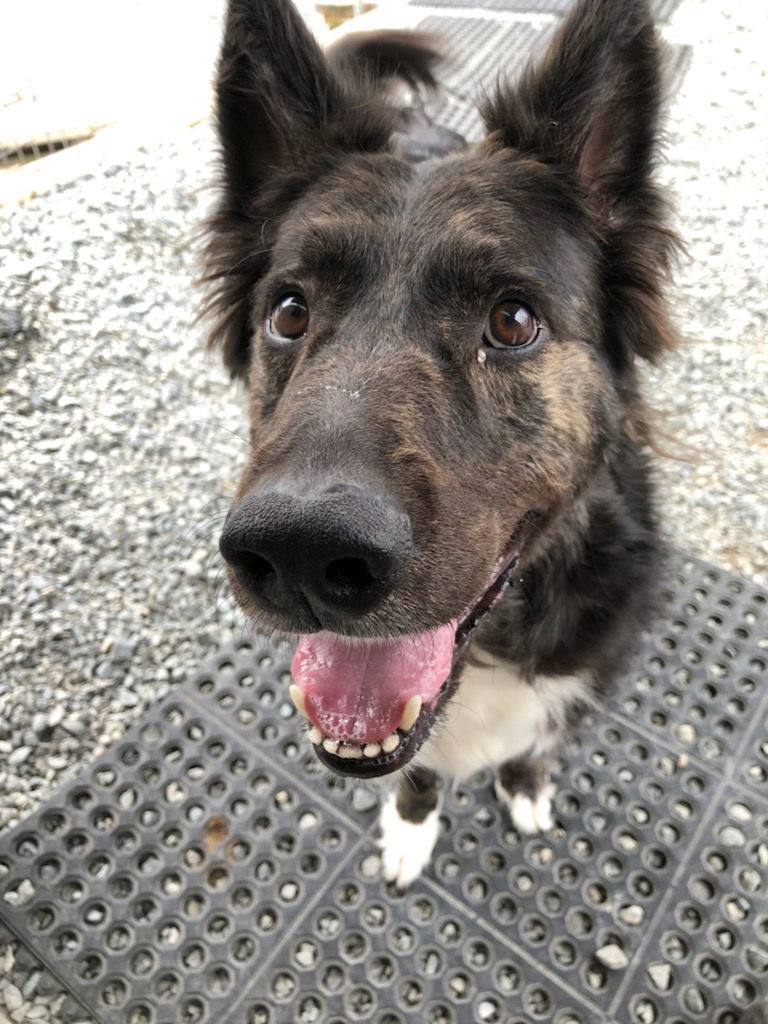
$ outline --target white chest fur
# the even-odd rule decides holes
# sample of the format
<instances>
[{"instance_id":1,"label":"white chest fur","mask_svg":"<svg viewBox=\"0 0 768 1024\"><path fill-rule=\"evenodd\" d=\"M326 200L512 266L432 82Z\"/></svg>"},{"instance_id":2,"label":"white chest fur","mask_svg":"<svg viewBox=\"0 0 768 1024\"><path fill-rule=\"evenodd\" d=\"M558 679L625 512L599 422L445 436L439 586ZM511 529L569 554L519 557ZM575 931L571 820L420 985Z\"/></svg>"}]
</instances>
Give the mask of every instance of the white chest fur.
<instances>
[{"instance_id":1,"label":"white chest fur","mask_svg":"<svg viewBox=\"0 0 768 1024\"><path fill-rule=\"evenodd\" d=\"M578 702L591 704L589 686L577 676L550 677L538 676L531 684L520 678L513 666L507 663L493 661L483 666L470 665L464 672L460 686L430 738L414 760L416 764L433 770L444 776L462 779L483 768L496 766L523 755L546 756L561 742L568 708Z\"/></svg>"}]
</instances>

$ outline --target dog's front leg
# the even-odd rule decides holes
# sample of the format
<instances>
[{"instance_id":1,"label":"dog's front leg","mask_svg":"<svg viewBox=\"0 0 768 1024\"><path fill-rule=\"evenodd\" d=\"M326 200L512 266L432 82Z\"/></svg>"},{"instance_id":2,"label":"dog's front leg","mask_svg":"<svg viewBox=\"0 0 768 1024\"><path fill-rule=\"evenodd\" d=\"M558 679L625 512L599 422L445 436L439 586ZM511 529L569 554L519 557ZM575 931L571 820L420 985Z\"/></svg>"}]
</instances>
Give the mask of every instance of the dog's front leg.
<instances>
[{"instance_id":1,"label":"dog's front leg","mask_svg":"<svg viewBox=\"0 0 768 1024\"><path fill-rule=\"evenodd\" d=\"M553 827L552 804L555 788L549 780L549 774L545 762L541 759L524 755L519 758L508 760L498 768L495 786L497 797L508 809L513 823L520 833L527 834L549 831Z\"/></svg>"},{"instance_id":2,"label":"dog's front leg","mask_svg":"<svg viewBox=\"0 0 768 1024\"><path fill-rule=\"evenodd\" d=\"M392 793L383 807L380 822L382 833L382 872L385 879L394 883L400 889L404 889L418 877L430 859L439 831L439 776L427 768L417 768L400 778L397 789Z\"/></svg>"}]
</instances>

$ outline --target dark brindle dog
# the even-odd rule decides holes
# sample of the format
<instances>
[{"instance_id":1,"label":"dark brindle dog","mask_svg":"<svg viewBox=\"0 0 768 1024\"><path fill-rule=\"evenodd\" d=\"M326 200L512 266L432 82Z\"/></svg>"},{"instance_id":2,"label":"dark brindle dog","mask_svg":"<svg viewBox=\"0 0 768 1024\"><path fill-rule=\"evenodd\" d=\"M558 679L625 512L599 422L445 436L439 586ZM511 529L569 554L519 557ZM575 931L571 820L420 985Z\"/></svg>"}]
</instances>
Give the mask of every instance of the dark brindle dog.
<instances>
[{"instance_id":1,"label":"dark brindle dog","mask_svg":"<svg viewBox=\"0 0 768 1024\"><path fill-rule=\"evenodd\" d=\"M247 381L251 397L252 451L220 542L238 600L260 630L298 635L292 698L310 723L309 736L321 761L336 773L368 778L408 768L383 813L385 876L405 886L427 863L436 837L439 775L465 776L484 765L497 768L497 791L522 831L545 829L552 824L547 760L584 710L603 695L644 618L654 575L657 545L646 452L648 425L638 390L637 361L657 359L673 340L660 292L672 242L653 175L660 89L657 37L646 0L581 0L561 27L544 61L484 102L485 141L457 153L455 137L393 101L392 76L429 85L433 55L424 37L399 34L349 39L325 57L287 0L231 0L218 77L218 121L223 150L224 194L209 231L208 278L212 285L213 337L233 373Z\"/></svg>"}]
</instances>

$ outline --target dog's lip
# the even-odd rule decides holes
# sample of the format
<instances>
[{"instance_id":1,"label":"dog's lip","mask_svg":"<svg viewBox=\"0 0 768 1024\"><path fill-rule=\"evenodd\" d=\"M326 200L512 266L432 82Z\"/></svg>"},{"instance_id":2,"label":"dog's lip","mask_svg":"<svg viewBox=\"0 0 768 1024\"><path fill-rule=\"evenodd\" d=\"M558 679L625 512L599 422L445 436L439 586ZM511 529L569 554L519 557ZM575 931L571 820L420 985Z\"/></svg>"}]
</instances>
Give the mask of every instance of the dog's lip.
<instances>
[{"instance_id":1,"label":"dog's lip","mask_svg":"<svg viewBox=\"0 0 768 1024\"><path fill-rule=\"evenodd\" d=\"M410 762L428 737L441 709L457 689L459 681L455 674L457 663L473 638L481 623L513 583L512 578L517 569L523 549L543 513L531 509L518 522L493 571L488 585L476 601L467 608L457 623L451 671L431 703L424 703L415 722L406 734L402 734L399 746L391 753L382 753L375 757L345 758L330 752L320 743L314 746L316 755L322 763L336 774L364 779L383 776L398 770Z\"/></svg>"}]
</instances>

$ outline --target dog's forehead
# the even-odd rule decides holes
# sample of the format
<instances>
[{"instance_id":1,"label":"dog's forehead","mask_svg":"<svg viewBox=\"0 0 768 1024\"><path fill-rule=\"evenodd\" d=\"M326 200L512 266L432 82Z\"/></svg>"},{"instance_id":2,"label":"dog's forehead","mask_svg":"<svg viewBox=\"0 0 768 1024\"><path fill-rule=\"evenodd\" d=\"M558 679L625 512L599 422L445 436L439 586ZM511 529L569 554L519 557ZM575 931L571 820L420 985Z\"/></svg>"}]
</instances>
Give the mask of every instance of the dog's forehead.
<instances>
[{"instance_id":1,"label":"dog's forehead","mask_svg":"<svg viewBox=\"0 0 768 1024\"><path fill-rule=\"evenodd\" d=\"M542 287L566 292L559 277L561 270L577 290L588 288L593 241L578 202L549 167L510 151L482 150L413 165L386 154L351 157L317 182L304 196L286 225L277 247L278 259L300 259L312 269L354 263L357 273L380 272L384 264L409 274L412 281L441 269L459 267L468 275L498 279L509 273L540 279Z\"/></svg>"}]
</instances>

